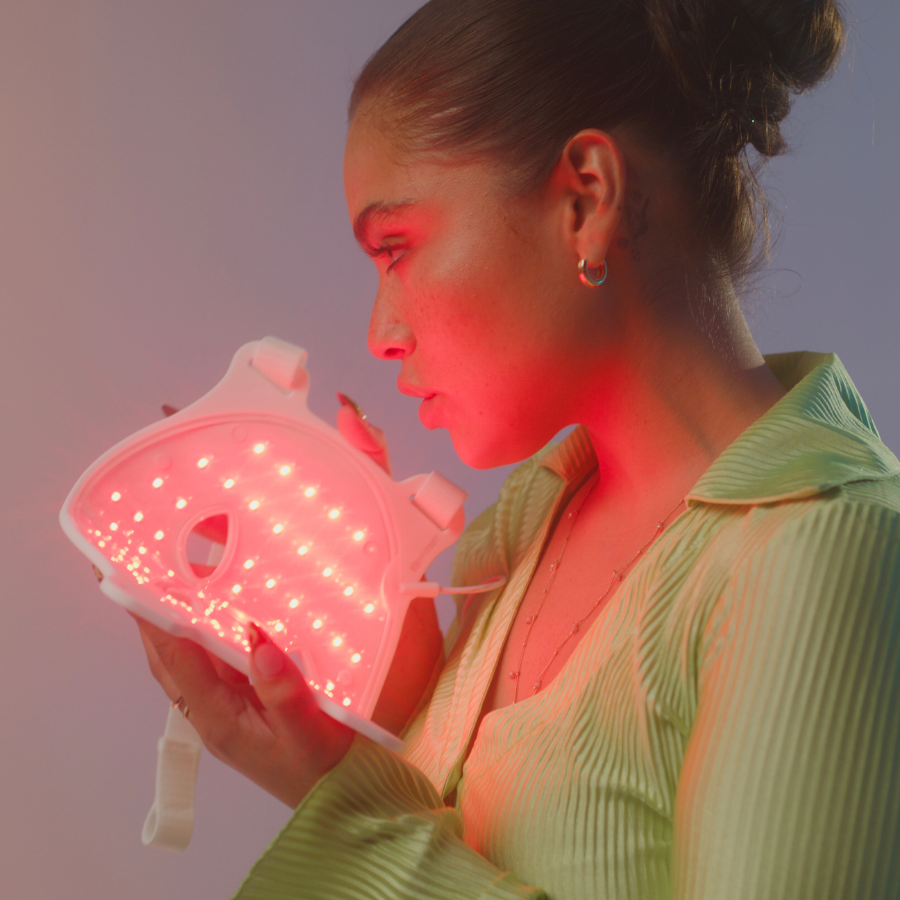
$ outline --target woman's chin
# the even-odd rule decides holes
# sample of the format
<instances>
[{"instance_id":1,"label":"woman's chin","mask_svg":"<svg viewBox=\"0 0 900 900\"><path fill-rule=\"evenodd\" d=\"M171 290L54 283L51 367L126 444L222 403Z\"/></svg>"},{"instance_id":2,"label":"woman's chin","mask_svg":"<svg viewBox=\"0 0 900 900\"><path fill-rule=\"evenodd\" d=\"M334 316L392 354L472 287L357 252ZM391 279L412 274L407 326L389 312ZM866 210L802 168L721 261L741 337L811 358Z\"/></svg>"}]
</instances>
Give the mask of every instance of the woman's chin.
<instances>
[{"instance_id":1,"label":"woman's chin","mask_svg":"<svg viewBox=\"0 0 900 900\"><path fill-rule=\"evenodd\" d=\"M446 398L441 395L436 395L421 402L418 412L421 423L429 430L444 428L448 430L456 452L462 462L474 469L488 469L520 462L536 452L542 445L525 447L511 444L509 431L497 429L491 432L482 427L468 426L457 417L450 415L446 407Z\"/></svg>"},{"instance_id":2,"label":"woman's chin","mask_svg":"<svg viewBox=\"0 0 900 900\"><path fill-rule=\"evenodd\" d=\"M493 437L482 432L475 435L467 434L460 429L448 428L456 452L463 463L472 468L482 470L521 462L531 454L526 451L519 453L511 446L507 437L499 435Z\"/></svg>"}]
</instances>

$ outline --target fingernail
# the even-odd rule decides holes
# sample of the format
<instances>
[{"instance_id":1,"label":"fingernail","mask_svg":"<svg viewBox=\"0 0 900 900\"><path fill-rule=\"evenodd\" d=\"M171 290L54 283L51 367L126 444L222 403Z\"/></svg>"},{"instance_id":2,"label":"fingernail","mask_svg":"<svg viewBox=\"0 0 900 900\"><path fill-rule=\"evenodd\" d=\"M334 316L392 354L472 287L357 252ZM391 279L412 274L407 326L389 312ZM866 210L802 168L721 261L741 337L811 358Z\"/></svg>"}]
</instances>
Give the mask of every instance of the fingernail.
<instances>
[{"instance_id":1,"label":"fingernail","mask_svg":"<svg viewBox=\"0 0 900 900\"><path fill-rule=\"evenodd\" d=\"M265 643L257 647L253 652L253 662L258 672L266 678L271 678L279 674L284 669L284 656L273 644Z\"/></svg>"},{"instance_id":2,"label":"fingernail","mask_svg":"<svg viewBox=\"0 0 900 900\"><path fill-rule=\"evenodd\" d=\"M346 395L340 392L337 392L337 397L341 403L343 405L352 407L361 420L365 421L367 417L358 404Z\"/></svg>"},{"instance_id":3,"label":"fingernail","mask_svg":"<svg viewBox=\"0 0 900 900\"><path fill-rule=\"evenodd\" d=\"M98 581L98 582L102 582L104 579L103 573L101 571L95 564L92 568L93 568L93 572Z\"/></svg>"},{"instance_id":4,"label":"fingernail","mask_svg":"<svg viewBox=\"0 0 900 900\"><path fill-rule=\"evenodd\" d=\"M284 658L282 653L271 641L268 636L256 623L251 621L247 626L248 643L250 644L253 661L255 668L263 677L270 678L279 674L284 666Z\"/></svg>"},{"instance_id":5,"label":"fingernail","mask_svg":"<svg viewBox=\"0 0 900 900\"><path fill-rule=\"evenodd\" d=\"M255 650L259 646L267 642L267 636L257 624L251 621L247 625L247 635L251 650Z\"/></svg>"}]
</instances>

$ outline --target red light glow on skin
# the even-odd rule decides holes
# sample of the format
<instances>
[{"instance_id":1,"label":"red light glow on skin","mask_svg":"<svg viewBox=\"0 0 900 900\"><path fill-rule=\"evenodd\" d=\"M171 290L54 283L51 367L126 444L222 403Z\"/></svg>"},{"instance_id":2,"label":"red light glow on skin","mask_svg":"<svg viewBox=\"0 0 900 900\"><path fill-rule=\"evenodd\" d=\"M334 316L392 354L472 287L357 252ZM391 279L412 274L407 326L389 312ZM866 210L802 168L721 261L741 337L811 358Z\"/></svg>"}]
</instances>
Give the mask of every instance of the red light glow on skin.
<instances>
[{"instance_id":1,"label":"red light glow on skin","mask_svg":"<svg viewBox=\"0 0 900 900\"><path fill-rule=\"evenodd\" d=\"M344 159L344 189L356 237L377 266L379 281L369 326L369 348L378 358L400 362L399 390L422 399L418 415L427 428L446 427L462 460L477 469L521 461L547 444L562 428L578 423L586 428L604 476L602 496L620 522L649 519L673 497L683 496L729 444L785 394L757 348L740 306L739 292L728 275L710 272L696 233L707 225L693 220L694 202L681 174L659 150L645 147L625 125L609 131L584 129L571 137L542 186L523 195L502 153L471 158L433 153L411 154L393 142L377 107L361 105L350 124ZM578 260L605 261L611 276L596 291L579 281Z\"/></svg>"},{"instance_id":2,"label":"red light glow on skin","mask_svg":"<svg viewBox=\"0 0 900 900\"><path fill-rule=\"evenodd\" d=\"M480 469L517 461L537 451L570 421L560 398L572 393L565 387L595 356L594 336L598 306L586 305L576 269L577 259L571 261L572 315L565 308L565 301L546 303L566 280L560 268L571 253L559 251L564 235L554 233L549 215L534 214L542 199L516 202L498 195L498 169L486 164L451 166L404 157L360 112L352 122L345 153L344 174L348 206L357 236L378 269L379 285L372 312L368 340L373 355L402 363L397 385L403 393L422 398L419 415L426 428L447 427L461 459Z\"/></svg>"}]
</instances>

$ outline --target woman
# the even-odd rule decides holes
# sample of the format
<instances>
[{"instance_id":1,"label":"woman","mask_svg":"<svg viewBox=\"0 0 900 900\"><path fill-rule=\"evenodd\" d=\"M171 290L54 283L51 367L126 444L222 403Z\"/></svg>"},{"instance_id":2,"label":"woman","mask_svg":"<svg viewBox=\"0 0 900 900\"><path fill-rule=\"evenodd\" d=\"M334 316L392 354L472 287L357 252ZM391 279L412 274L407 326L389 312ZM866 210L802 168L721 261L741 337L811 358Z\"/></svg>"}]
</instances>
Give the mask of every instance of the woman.
<instances>
[{"instance_id":1,"label":"woman","mask_svg":"<svg viewBox=\"0 0 900 900\"><path fill-rule=\"evenodd\" d=\"M418 398L424 426L448 428L462 460L478 468L526 460L460 541L453 571L458 584L506 573L505 589L464 602L432 681L434 624L423 614L406 635L419 654L399 654L385 721L409 720L402 759L348 731L316 711L298 673L261 631L254 631L253 689L193 645L141 625L154 673L171 699L181 700L208 748L298 811L243 885L238 897L875 898L900 896L900 778L893 763L900 753L900 463L882 443L847 373L834 355L798 353L762 359L742 315L738 294L766 247L765 215L745 148L767 157L785 148L778 128L795 93L823 79L838 57L843 27L833 2L746 0L431 0L372 57L354 87L345 162L345 193L357 237L380 271L368 342L373 354L402 363L397 387ZM348 405L341 413L344 432L375 454L383 447ZM557 447L544 448L560 428L581 425Z\"/></svg>"}]
</instances>

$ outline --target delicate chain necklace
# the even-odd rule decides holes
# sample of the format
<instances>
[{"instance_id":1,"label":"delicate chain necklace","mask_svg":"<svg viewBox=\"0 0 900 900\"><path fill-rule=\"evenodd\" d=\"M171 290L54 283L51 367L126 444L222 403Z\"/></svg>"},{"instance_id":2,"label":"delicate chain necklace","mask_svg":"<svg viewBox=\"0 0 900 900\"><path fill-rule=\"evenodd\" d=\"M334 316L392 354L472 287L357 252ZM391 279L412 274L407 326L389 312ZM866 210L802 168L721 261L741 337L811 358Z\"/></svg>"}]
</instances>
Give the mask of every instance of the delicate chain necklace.
<instances>
[{"instance_id":1,"label":"delicate chain necklace","mask_svg":"<svg viewBox=\"0 0 900 900\"><path fill-rule=\"evenodd\" d=\"M541 688L544 677L562 648L580 629L581 625L607 597L615 584L622 581L626 572L644 553L662 531L666 522L684 501L683 497L664 518L658 522L653 536L622 568L614 570L608 587L583 616L571 625L570 631L554 651L547 664L538 676L533 686L535 696ZM515 681L514 704L517 700L522 664L532 627L537 619L560 565L561 560L582 507L599 481L599 474L576 509L569 511L568 516L571 521L571 525L556 559L550 564L550 576L542 594L536 611L525 620L527 628L516 670L509 672L509 678Z\"/></svg>"}]
</instances>

